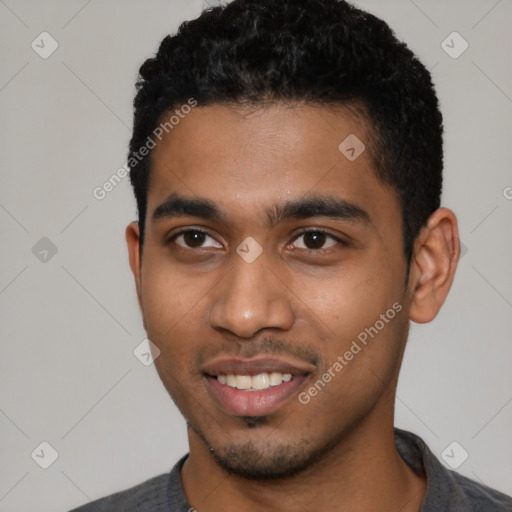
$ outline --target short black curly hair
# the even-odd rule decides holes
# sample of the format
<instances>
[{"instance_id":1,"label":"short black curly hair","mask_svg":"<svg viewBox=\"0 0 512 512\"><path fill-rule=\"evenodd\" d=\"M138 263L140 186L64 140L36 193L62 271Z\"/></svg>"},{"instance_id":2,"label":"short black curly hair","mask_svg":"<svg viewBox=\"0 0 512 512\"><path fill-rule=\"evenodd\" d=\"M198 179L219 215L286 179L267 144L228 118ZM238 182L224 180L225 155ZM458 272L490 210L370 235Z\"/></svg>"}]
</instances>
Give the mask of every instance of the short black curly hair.
<instances>
[{"instance_id":1,"label":"short black curly hair","mask_svg":"<svg viewBox=\"0 0 512 512\"><path fill-rule=\"evenodd\" d=\"M170 111L193 98L200 107L214 104L266 106L283 102L298 102L326 106L362 106L371 141L370 152L376 176L396 190L400 199L403 222L404 252L408 265L412 256L415 238L432 212L439 208L442 185L443 151L443 133L442 118L430 73L384 21L341 0L235 0L230 3L203 11L198 18L181 24L177 33L162 40L156 56L145 61L140 68L134 105L134 126L129 148L130 177L137 203L142 248L146 215L151 151L143 158L133 158Z\"/></svg>"}]
</instances>

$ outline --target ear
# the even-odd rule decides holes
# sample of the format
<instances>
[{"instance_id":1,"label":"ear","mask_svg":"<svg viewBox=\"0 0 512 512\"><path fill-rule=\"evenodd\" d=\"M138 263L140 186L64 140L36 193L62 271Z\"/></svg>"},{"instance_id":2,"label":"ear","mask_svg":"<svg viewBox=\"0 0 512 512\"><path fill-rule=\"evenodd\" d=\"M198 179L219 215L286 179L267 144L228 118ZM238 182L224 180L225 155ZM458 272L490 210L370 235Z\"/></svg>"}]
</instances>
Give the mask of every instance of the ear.
<instances>
[{"instance_id":1,"label":"ear","mask_svg":"<svg viewBox=\"0 0 512 512\"><path fill-rule=\"evenodd\" d=\"M440 208L432 214L426 225L421 231L416 241L410 270L409 288L412 298L409 316L412 321L419 323L427 323L434 319L444 302L451 287L460 254L460 243L456 216L452 211L446 208Z\"/></svg>"},{"instance_id":2,"label":"ear","mask_svg":"<svg viewBox=\"0 0 512 512\"><path fill-rule=\"evenodd\" d=\"M141 284L141 270L140 247L140 232L138 223L135 221L129 224L126 229L125 234L128 249L129 261L130 267L134 276L139 307L142 313Z\"/></svg>"}]
</instances>

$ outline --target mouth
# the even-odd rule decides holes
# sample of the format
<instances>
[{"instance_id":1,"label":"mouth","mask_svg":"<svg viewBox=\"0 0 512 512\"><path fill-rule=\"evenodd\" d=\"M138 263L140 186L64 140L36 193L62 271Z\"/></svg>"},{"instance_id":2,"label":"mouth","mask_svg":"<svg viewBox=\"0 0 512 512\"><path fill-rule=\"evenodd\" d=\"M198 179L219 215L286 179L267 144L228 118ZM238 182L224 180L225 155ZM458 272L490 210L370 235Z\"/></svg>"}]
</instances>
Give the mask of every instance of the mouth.
<instances>
[{"instance_id":1,"label":"mouth","mask_svg":"<svg viewBox=\"0 0 512 512\"><path fill-rule=\"evenodd\" d=\"M261 416L270 414L276 411L295 395L298 389L312 372L314 368L310 365L298 365L293 363L272 359L260 359L256 360L224 360L208 365L202 370L203 376L206 380L210 394L226 413L237 416Z\"/></svg>"},{"instance_id":2,"label":"mouth","mask_svg":"<svg viewBox=\"0 0 512 512\"><path fill-rule=\"evenodd\" d=\"M249 375L222 374L217 376L217 379L220 383L239 390L255 391L259 391L267 389L271 387L280 385L284 382L290 382L293 378L292 374L288 373L273 372L271 373L261 373L253 376Z\"/></svg>"}]
</instances>

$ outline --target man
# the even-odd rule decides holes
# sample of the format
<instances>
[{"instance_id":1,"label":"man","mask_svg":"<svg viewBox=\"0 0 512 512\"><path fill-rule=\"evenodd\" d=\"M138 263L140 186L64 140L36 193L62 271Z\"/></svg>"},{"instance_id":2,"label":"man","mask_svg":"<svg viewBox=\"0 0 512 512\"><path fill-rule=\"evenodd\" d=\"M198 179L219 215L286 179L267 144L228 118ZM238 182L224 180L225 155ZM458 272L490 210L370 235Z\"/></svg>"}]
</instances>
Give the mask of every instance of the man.
<instances>
[{"instance_id":1,"label":"man","mask_svg":"<svg viewBox=\"0 0 512 512\"><path fill-rule=\"evenodd\" d=\"M210 9L163 40L156 56L146 61L140 69L129 163L140 218L125 230L141 313L160 378L188 423L189 453L175 465L170 475L163 475L75 510L228 512L233 511L383 511L512 511L512 498L445 469L419 437L393 426L395 392L410 321L426 324L435 318L451 287L460 252L456 216L439 204L442 185L442 119L429 73L384 22L339 0L236 0L226 6Z\"/></svg>"}]
</instances>

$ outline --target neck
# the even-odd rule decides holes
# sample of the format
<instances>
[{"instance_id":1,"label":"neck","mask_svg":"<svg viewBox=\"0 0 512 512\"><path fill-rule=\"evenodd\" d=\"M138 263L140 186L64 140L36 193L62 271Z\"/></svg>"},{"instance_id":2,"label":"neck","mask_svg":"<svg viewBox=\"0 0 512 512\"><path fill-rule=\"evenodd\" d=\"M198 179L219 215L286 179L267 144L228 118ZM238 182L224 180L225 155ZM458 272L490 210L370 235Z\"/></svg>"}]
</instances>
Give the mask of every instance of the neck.
<instances>
[{"instance_id":1,"label":"neck","mask_svg":"<svg viewBox=\"0 0 512 512\"><path fill-rule=\"evenodd\" d=\"M190 455L182 469L183 486L190 505L199 512L221 512L275 510L282 512L294 511L298 509L311 510L335 510L339 512L362 510L369 512L395 511L408 512L419 512L426 488L426 479L415 474L402 459L396 448L394 437L392 405L390 417L383 421L383 416L376 408L359 424L346 434L333 450L312 466L295 476L287 479L257 482L230 475L220 468L201 439L189 428Z\"/></svg>"}]
</instances>

